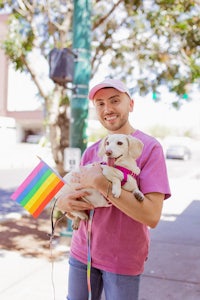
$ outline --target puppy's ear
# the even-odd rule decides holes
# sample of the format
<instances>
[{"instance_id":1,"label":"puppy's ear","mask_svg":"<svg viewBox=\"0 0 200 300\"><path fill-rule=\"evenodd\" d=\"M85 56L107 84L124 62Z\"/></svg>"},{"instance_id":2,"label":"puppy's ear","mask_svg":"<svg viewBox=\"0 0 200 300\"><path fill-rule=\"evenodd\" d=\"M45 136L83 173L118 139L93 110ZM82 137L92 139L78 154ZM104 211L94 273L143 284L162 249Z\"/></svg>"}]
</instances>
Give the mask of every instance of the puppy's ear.
<instances>
[{"instance_id":1,"label":"puppy's ear","mask_svg":"<svg viewBox=\"0 0 200 300\"><path fill-rule=\"evenodd\" d=\"M106 137L101 140L98 152L98 156L101 157L103 157L105 153L105 145L108 137Z\"/></svg>"},{"instance_id":2,"label":"puppy's ear","mask_svg":"<svg viewBox=\"0 0 200 300\"><path fill-rule=\"evenodd\" d=\"M141 155L144 145L140 140L131 136L127 136L128 140L129 148L129 154L135 159L136 159Z\"/></svg>"}]
</instances>

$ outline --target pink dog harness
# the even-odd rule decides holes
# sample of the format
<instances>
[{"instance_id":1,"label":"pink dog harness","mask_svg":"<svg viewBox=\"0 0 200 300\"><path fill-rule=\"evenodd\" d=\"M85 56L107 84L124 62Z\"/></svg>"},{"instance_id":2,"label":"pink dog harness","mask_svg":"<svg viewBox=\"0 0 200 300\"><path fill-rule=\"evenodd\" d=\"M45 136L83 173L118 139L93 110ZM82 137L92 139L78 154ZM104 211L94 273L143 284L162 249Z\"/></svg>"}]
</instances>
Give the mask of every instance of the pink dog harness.
<instances>
[{"instance_id":1,"label":"pink dog harness","mask_svg":"<svg viewBox=\"0 0 200 300\"><path fill-rule=\"evenodd\" d=\"M136 179L136 177L137 175L130 170L126 168L119 166L115 166L115 168L116 168L123 172L124 177L122 181L121 182L121 186L123 186L127 181L128 175L130 175Z\"/></svg>"},{"instance_id":2,"label":"pink dog harness","mask_svg":"<svg viewBox=\"0 0 200 300\"><path fill-rule=\"evenodd\" d=\"M130 175L136 179L136 177L137 175L130 170L124 167L116 165L114 165L114 169L115 168L119 170L123 173L124 177L122 181L121 182L121 186L125 185L125 183L126 183L128 179L128 175ZM107 163L103 162L100 164L107 165L105 164Z\"/></svg>"}]
</instances>

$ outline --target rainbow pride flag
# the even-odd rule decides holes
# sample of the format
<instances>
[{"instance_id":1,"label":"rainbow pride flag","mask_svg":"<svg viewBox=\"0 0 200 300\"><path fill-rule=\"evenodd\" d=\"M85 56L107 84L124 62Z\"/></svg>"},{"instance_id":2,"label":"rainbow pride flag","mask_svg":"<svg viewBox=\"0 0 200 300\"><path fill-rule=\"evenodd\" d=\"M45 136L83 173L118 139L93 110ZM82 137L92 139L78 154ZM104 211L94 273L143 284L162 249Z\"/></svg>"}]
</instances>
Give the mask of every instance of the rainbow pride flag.
<instances>
[{"instance_id":1,"label":"rainbow pride flag","mask_svg":"<svg viewBox=\"0 0 200 300\"><path fill-rule=\"evenodd\" d=\"M46 206L63 186L65 182L62 177L58 174L42 160L39 163L32 171L17 189L11 196L11 199L15 201L25 208L29 213L33 215L34 218L37 218Z\"/></svg>"}]
</instances>

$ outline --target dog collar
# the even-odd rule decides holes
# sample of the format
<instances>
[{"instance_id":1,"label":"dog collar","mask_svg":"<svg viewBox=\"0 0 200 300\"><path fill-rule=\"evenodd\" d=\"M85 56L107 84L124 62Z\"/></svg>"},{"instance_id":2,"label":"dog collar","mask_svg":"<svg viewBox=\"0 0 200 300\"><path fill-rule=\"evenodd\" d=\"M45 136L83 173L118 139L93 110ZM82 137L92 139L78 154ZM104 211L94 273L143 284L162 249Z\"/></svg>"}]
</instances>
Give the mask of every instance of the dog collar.
<instances>
[{"instance_id":1,"label":"dog collar","mask_svg":"<svg viewBox=\"0 0 200 300\"><path fill-rule=\"evenodd\" d=\"M114 165L114 169L115 168L119 170L123 173L124 177L122 181L121 182L121 186L125 185L125 183L126 183L128 179L128 175L130 175L136 179L136 177L137 175L130 170L124 167L116 165ZM105 164L107 163L103 162L100 164L107 165Z\"/></svg>"}]
</instances>

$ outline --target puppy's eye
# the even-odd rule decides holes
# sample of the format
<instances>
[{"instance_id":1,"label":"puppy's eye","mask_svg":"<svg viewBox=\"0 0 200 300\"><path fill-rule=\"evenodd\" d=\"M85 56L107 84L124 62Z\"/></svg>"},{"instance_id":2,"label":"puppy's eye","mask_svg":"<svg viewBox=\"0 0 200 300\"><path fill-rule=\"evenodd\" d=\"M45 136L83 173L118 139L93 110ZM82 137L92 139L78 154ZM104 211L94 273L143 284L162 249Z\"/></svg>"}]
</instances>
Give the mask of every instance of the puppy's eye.
<instances>
[{"instance_id":1,"label":"puppy's eye","mask_svg":"<svg viewBox=\"0 0 200 300\"><path fill-rule=\"evenodd\" d=\"M118 140L117 145L123 145L123 142L119 141Z\"/></svg>"},{"instance_id":2,"label":"puppy's eye","mask_svg":"<svg viewBox=\"0 0 200 300\"><path fill-rule=\"evenodd\" d=\"M109 144L108 140L106 143L107 147Z\"/></svg>"}]
</instances>

